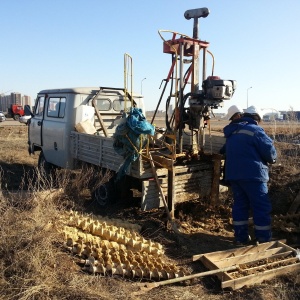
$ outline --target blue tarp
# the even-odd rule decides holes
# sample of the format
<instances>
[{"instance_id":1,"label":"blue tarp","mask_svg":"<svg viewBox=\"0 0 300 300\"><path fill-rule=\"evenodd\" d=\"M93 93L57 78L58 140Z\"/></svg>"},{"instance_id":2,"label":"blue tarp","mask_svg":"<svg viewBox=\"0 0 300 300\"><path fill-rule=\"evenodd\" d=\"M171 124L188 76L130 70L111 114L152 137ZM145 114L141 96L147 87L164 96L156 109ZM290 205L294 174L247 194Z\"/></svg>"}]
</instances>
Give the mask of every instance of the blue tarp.
<instances>
[{"instance_id":1,"label":"blue tarp","mask_svg":"<svg viewBox=\"0 0 300 300\"><path fill-rule=\"evenodd\" d=\"M147 121L140 108L131 108L128 114L124 114L123 119L117 127L113 137L114 137L114 148L117 153L125 158L125 162L121 167L119 171L117 176L117 180L121 178L125 175L129 165L139 157L139 153L138 152L146 146L148 139L147 135L154 135L155 131L155 127Z\"/></svg>"}]
</instances>

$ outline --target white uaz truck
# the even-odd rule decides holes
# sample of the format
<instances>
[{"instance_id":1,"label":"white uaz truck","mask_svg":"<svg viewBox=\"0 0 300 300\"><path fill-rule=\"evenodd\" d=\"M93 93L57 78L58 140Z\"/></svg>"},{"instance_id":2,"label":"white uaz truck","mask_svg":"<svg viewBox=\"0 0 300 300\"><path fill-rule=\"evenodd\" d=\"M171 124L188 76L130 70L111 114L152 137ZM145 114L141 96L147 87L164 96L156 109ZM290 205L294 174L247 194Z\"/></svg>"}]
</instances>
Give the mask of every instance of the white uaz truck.
<instances>
[{"instance_id":1,"label":"white uaz truck","mask_svg":"<svg viewBox=\"0 0 300 300\"><path fill-rule=\"evenodd\" d=\"M124 113L130 106L137 107L142 111L144 107L143 97L139 95L127 98L123 88L91 87L73 88L43 90L38 93L31 119L28 125L28 137L29 153L34 154L39 151L39 166L47 169L58 168L76 169L84 163L104 170L108 170L117 175L124 165L127 156L117 154L115 133L118 126L125 122ZM100 205L106 205L110 200L113 191L120 190L121 186L127 189L138 188L142 194L141 207L146 210L164 206L161 193L163 192L171 211L176 203L188 200L210 195L212 189L213 171L213 161L206 159L193 161L186 161L181 158L182 162L171 156L169 148L155 145L155 137L148 135L149 139L146 146L136 149L137 159L131 162L126 169L126 174L116 181L116 176L96 190L92 191L93 195ZM156 175L159 181L159 187L155 179ZM151 166L151 160L155 166L154 170ZM128 131L126 135L131 143ZM148 158L151 152L151 159Z\"/></svg>"}]
</instances>

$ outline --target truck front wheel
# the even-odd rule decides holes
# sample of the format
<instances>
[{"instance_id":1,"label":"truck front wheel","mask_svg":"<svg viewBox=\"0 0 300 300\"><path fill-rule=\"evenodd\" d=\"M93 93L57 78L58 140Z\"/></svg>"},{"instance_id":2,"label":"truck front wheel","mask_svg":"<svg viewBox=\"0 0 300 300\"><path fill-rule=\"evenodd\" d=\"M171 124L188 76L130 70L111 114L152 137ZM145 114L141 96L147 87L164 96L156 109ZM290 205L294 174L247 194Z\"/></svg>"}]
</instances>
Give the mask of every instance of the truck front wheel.
<instances>
[{"instance_id":1,"label":"truck front wheel","mask_svg":"<svg viewBox=\"0 0 300 300\"><path fill-rule=\"evenodd\" d=\"M17 114L13 116L13 119L17 121L19 121L20 117L21 116Z\"/></svg>"},{"instance_id":2,"label":"truck front wheel","mask_svg":"<svg viewBox=\"0 0 300 300\"><path fill-rule=\"evenodd\" d=\"M46 161L43 151L41 151L39 155L38 164L38 168L41 174L44 174L47 180L50 181L55 182L55 174L56 166Z\"/></svg>"}]
</instances>

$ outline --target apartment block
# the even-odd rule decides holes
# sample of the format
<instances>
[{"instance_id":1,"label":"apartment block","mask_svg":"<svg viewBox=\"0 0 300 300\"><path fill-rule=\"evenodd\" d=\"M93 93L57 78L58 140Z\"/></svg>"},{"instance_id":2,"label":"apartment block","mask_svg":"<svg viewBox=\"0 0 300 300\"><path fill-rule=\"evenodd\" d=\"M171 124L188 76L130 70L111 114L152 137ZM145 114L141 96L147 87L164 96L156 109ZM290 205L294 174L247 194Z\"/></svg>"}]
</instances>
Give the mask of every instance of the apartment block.
<instances>
[{"instance_id":1,"label":"apartment block","mask_svg":"<svg viewBox=\"0 0 300 300\"><path fill-rule=\"evenodd\" d=\"M31 101L31 97L26 95L21 96L23 95L20 93L16 93L14 92L9 95L1 94L0 95L0 111L2 111L7 112L9 107L13 104L22 105L23 107L26 105L32 105Z\"/></svg>"}]
</instances>

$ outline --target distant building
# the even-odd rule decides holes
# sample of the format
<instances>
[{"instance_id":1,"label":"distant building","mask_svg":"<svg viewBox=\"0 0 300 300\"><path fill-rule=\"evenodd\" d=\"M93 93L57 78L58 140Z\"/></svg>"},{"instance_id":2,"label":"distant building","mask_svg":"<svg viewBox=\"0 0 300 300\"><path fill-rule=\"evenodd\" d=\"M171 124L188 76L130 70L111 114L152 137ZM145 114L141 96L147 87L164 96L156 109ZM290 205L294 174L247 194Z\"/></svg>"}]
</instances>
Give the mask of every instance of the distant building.
<instances>
[{"instance_id":1,"label":"distant building","mask_svg":"<svg viewBox=\"0 0 300 300\"><path fill-rule=\"evenodd\" d=\"M270 113L265 113L263 116L263 120L266 121L278 120L282 120L283 119L283 115L279 112L268 112Z\"/></svg>"},{"instance_id":2,"label":"distant building","mask_svg":"<svg viewBox=\"0 0 300 300\"><path fill-rule=\"evenodd\" d=\"M9 105L10 107L11 96L9 95L0 94L0 111L7 112L8 110Z\"/></svg>"},{"instance_id":3,"label":"distant building","mask_svg":"<svg viewBox=\"0 0 300 300\"><path fill-rule=\"evenodd\" d=\"M7 112L8 112L8 109L11 105L12 104L22 105L23 107L26 105L30 105L31 107L31 97L26 95L23 95L22 97L21 93L14 93L16 92L9 94L11 95L0 94L0 111Z\"/></svg>"},{"instance_id":4,"label":"distant building","mask_svg":"<svg viewBox=\"0 0 300 300\"><path fill-rule=\"evenodd\" d=\"M22 102L21 100L22 104L23 108L25 105L30 105L31 107L31 97L26 95L23 95L22 98Z\"/></svg>"},{"instance_id":5,"label":"distant building","mask_svg":"<svg viewBox=\"0 0 300 300\"><path fill-rule=\"evenodd\" d=\"M211 114L211 117L217 119L221 119L226 118L224 117L228 114L224 113L216 113L214 112L212 116Z\"/></svg>"},{"instance_id":6,"label":"distant building","mask_svg":"<svg viewBox=\"0 0 300 300\"><path fill-rule=\"evenodd\" d=\"M20 100L22 100L21 93L11 93L11 104L13 104L22 105L22 101Z\"/></svg>"},{"instance_id":7,"label":"distant building","mask_svg":"<svg viewBox=\"0 0 300 300\"><path fill-rule=\"evenodd\" d=\"M300 111L287 111L283 113L283 120L292 121L299 121L300 119Z\"/></svg>"}]
</instances>

